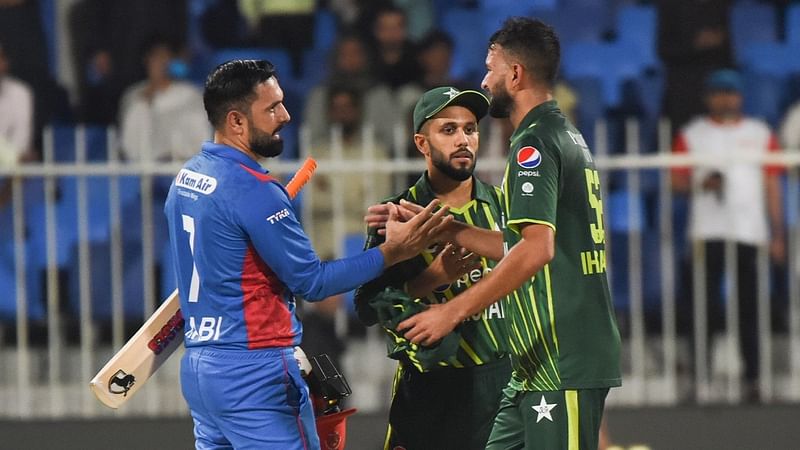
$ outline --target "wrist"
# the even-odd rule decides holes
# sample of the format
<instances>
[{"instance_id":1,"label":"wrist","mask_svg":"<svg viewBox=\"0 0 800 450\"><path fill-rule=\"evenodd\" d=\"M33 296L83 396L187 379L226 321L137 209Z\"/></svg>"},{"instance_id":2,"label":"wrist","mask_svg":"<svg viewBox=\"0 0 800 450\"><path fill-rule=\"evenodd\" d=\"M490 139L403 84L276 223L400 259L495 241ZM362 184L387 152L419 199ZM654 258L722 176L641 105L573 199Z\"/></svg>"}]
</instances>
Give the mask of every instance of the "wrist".
<instances>
[{"instance_id":1,"label":"wrist","mask_svg":"<svg viewBox=\"0 0 800 450\"><path fill-rule=\"evenodd\" d=\"M390 267L402 260L402 249L398 244L390 242L384 242L377 247L383 255L384 263L384 268Z\"/></svg>"}]
</instances>

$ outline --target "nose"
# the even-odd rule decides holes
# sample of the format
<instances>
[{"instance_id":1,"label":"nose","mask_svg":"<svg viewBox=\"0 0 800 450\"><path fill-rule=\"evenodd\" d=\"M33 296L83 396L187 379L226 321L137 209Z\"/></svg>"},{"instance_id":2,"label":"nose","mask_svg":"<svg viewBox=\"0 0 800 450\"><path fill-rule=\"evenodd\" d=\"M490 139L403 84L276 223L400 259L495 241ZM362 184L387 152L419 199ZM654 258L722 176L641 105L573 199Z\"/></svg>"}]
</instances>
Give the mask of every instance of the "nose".
<instances>
[{"instance_id":1,"label":"nose","mask_svg":"<svg viewBox=\"0 0 800 450\"><path fill-rule=\"evenodd\" d=\"M291 121L291 117L288 111L283 103L281 103L280 106L280 113L282 113L278 116L278 120L283 124L287 123Z\"/></svg>"},{"instance_id":2,"label":"nose","mask_svg":"<svg viewBox=\"0 0 800 450\"><path fill-rule=\"evenodd\" d=\"M468 146L468 142L467 135L464 129L462 128L458 128L455 135L455 140L454 145L458 148L464 147Z\"/></svg>"},{"instance_id":3,"label":"nose","mask_svg":"<svg viewBox=\"0 0 800 450\"><path fill-rule=\"evenodd\" d=\"M487 82L488 76L489 74L487 73L482 80L480 85L483 90L487 92L489 91L489 87Z\"/></svg>"}]
</instances>

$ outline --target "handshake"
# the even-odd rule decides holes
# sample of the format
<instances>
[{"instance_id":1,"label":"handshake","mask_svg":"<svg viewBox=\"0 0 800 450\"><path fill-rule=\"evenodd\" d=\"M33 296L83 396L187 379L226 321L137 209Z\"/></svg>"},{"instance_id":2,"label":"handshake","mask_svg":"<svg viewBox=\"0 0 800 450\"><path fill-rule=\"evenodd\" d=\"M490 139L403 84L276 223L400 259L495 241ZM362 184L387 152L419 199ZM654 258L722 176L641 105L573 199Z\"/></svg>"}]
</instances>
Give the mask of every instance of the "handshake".
<instances>
[{"instance_id":1,"label":"handshake","mask_svg":"<svg viewBox=\"0 0 800 450\"><path fill-rule=\"evenodd\" d=\"M389 203L370 206L365 220L369 228L378 228L378 233L385 236L385 242L379 246L384 256L385 267L389 267L400 261L411 258L437 242L446 241L446 237L453 223L453 216L448 214L449 207L445 205L437 209L440 202L434 199L425 208L402 199L399 204Z\"/></svg>"}]
</instances>

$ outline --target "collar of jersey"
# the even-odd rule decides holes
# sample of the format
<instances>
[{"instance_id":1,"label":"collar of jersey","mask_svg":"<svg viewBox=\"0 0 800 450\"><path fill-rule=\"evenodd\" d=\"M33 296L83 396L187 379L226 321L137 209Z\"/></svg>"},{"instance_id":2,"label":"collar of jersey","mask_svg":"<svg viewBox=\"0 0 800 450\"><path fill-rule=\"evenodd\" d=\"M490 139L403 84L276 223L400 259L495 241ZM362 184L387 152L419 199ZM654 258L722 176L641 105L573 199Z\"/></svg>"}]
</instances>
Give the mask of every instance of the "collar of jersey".
<instances>
[{"instance_id":1,"label":"collar of jersey","mask_svg":"<svg viewBox=\"0 0 800 450\"><path fill-rule=\"evenodd\" d=\"M416 199L418 204L426 205L436 197L431 187L427 172L426 170L415 184L414 187L417 193ZM480 181L477 177L473 176L473 189L472 198L479 200L485 203L490 203L492 198L492 192L493 188Z\"/></svg>"},{"instance_id":2,"label":"collar of jersey","mask_svg":"<svg viewBox=\"0 0 800 450\"><path fill-rule=\"evenodd\" d=\"M558 110L558 106L556 100L552 100L541 103L529 111L522 120L520 124L511 136L510 141L513 142L530 127L534 126L539 119L546 114L553 111Z\"/></svg>"},{"instance_id":3,"label":"collar of jersey","mask_svg":"<svg viewBox=\"0 0 800 450\"><path fill-rule=\"evenodd\" d=\"M233 160L247 167L260 173L269 173L269 171L264 168L257 162L242 152L230 146L215 143L210 141L205 141L202 146L202 151L216 156Z\"/></svg>"}]
</instances>

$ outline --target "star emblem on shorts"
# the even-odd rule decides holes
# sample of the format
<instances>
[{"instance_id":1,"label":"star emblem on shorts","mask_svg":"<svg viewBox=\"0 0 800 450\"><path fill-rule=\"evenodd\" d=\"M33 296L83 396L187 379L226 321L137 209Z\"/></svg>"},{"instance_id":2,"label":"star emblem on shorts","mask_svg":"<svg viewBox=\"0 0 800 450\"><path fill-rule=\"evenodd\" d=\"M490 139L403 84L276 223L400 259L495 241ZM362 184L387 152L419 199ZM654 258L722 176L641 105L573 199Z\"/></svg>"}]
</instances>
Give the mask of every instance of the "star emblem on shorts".
<instances>
[{"instance_id":1,"label":"star emblem on shorts","mask_svg":"<svg viewBox=\"0 0 800 450\"><path fill-rule=\"evenodd\" d=\"M555 408L558 404L548 404L543 394L539 405L531 406L537 413L537 418L536 423L539 423L544 417L552 422L554 421L551 415L551 410Z\"/></svg>"},{"instance_id":2,"label":"star emblem on shorts","mask_svg":"<svg viewBox=\"0 0 800 450\"><path fill-rule=\"evenodd\" d=\"M451 87L447 91L443 93L443 95L447 95L450 98L448 99L453 99L454 97L460 93L460 91Z\"/></svg>"}]
</instances>

